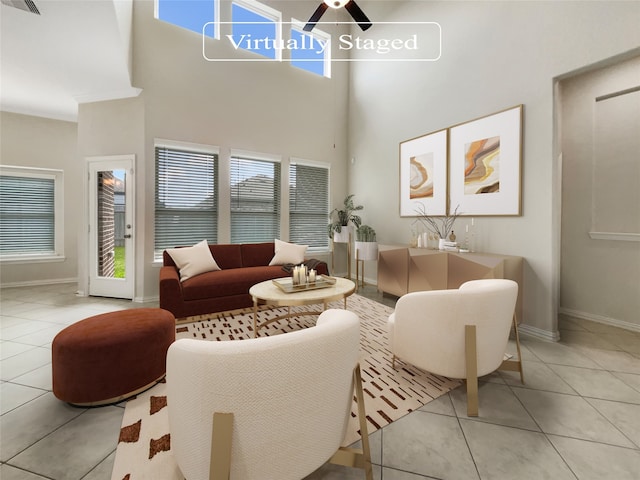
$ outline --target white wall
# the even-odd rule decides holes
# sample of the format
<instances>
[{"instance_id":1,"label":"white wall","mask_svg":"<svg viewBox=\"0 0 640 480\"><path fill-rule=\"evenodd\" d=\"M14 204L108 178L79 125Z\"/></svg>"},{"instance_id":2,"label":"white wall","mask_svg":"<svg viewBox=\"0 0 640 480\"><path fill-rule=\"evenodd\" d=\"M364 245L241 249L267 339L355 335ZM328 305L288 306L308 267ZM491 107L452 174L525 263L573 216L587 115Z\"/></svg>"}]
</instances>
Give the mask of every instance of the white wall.
<instances>
[{"instance_id":1,"label":"white wall","mask_svg":"<svg viewBox=\"0 0 640 480\"><path fill-rule=\"evenodd\" d=\"M562 163L563 171L561 291L560 301L561 311L585 318L623 326L640 330L640 242L592 239L588 234L592 227L592 211L594 188L601 184L598 178L593 179L595 98L604 95L634 87L640 86L640 56L615 65L569 78L561 82L561 97ZM626 175L635 175L635 187L626 187L622 181L613 187L629 201L638 201L633 199L634 193L627 188L637 188L640 159L637 151L631 151L626 158L632 163L625 168ZM637 209L632 211L632 206L622 201L614 206L620 215L633 211L637 216ZM625 125L614 125L619 130ZM628 219L637 222L638 218ZM628 185L633 184L629 178Z\"/></svg>"},{"instance_id":2,"label":"white wall","mask_svg":"<svg viewBox=\"0 0 640 480\"><path fill-rule=\"evenodd\" d=\"M75 281L77 277L77 232L82 210L82 191L77 188L82 179L82 172L78 165L76 148L77 140L77 123L42 118L5 112L0 112L1 125L0 130L2 138L0 149L0 162L4 165L58 169L63 170L65 212L64 213L64 250L65 256L63 261L23 263L3 263L0 267L0 284L4 286L21 285L67 281Z\"/></svg>"},{"instance_id":3,"label":"white wall","mask_svg":"<svg viewBox=\"0 0 640 480\"><path fill-rule=\"evenodd\" d=\"M363 62L352 65L351 76L349 137L350 143L349 157L355 158L355 163L349 167L349 192L354 193L358 202L364 204L363 220L377 229L380 243L407 243L413 218L399 218L398 144L402 141L492 113L519 104L524 104L523 215L518 217L478 217L478 250L526 257L524 288L524 330L542 337L557 338L557 320L559 281L559 221L553 219L561 201L554 194L558 183L554 142L554 78L640 46L640 3L603 1L589 2L460 2L456 1L438 2L408 1L400 3L392 13L385 9L385 21L436 21L442 26L443 55L437 62L388 64ZM376 26L375 35L381 37L394 35L393 26ZM375 20L376 1L367 5L367 13ZM464 219L458 228L463 231Z\"/></svg>"}]
</instances>

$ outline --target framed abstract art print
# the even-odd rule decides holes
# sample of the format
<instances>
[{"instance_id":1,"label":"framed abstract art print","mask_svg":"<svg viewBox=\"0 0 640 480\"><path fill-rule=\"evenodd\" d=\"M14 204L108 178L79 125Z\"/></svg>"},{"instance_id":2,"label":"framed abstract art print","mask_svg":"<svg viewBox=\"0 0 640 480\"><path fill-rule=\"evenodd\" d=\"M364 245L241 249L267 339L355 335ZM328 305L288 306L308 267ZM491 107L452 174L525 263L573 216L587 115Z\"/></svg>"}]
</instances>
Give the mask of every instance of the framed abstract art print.
<instances>
[{"instance_id":1,"label":"framed abstract art print","mask_svg":"<svg viewBox=\"0 0 640 480\"><path fill-rule=\"evenodd\" d=\"M400 147L400 216L416 216L422 211L435 216L446 215L447 211L447 142L448 132L446 128L432 133L401 142Z\"/></svg>"},{"instance_id":2,"label":"framed abstract art print","mask_svg":"<svg viewBox=\"0 0 640 480\"><path fill-rule=\"evenodd\" d=\"M515 107L451 127L449 135L449 205L458 205L460 214L465 216L492 215L521 215L521 169L522 147L522 125L523 105Z\"/></svg>"}]
</instances>

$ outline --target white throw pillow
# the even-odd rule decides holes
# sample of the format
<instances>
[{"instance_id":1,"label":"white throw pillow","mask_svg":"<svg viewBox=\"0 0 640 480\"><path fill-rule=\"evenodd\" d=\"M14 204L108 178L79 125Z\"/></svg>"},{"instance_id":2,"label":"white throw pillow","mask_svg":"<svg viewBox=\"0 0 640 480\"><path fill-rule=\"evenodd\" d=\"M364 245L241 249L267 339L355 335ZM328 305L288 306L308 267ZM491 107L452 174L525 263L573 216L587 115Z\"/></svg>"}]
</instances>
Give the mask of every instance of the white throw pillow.
<instances>
[{"instance_id":1,"label":"white throw pillow","mask_svg":"<svg viewBox=\"0 0 640 480\"><path fill-rule=\"evenodd\" d=\"M208 245L207 240L204 240L191 247L167 249L168 253L176 264L180 273L180 281L182 282L192 277L205 272L221 270L212 255Z\"/></svg>"},{"instance_id":2,"label":"white throw pillow","mask_svg":"<svg viewBox=\"0 0 640 480\"><path fill-rule=\"evenodd\" d=\"M275 254L269 264L270 265L277 265L292 264L296 265L300 264L304 261L306 252L308 245L300 245L289 243L276 239L275 240Z\"/></svg>"}]
</instances>

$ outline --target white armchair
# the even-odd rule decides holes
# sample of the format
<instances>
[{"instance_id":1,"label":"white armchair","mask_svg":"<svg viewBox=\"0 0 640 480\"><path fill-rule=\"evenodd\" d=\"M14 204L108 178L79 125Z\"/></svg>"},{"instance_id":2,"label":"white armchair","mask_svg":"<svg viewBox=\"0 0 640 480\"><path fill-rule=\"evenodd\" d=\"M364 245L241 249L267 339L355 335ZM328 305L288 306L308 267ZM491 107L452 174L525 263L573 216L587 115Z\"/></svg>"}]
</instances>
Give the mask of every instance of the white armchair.
<instances>
[{"instance_id":1,"label":"white armchair","mask_svg":"<svg viewBox=\"0 0 640 480\"><path fill-rule=\"evenodd\" d=\"M478 405L477 378L499 369L519 371L524 384L515 311L518 289L516 281L502 279L484 279L466 282L457 289L414 292L404 295L397 301L394 313L390 315L388 323L390 348L393 355L393 368L397 358L432 373L452 378L466 379L467 388L467 415L478 416ZM518 361L504 358L512 324L515 330Z\"/></svg>"},{"instance_id":2,"label":"white armchair","mask_svg":"<svg viewBox=\"0 0 640 480\"><path fill-rule=\"evenodd\" d=\"M167 354L167 400L171 438L171 449L186 480L224 479L249 480L300 480L317 469L330 459L336 463L364 468L368 479L372 478L369 445L358 361L359 357L360 329L357 315L346 310L330 309L320 314L315 327L279 335L245 340L216 342L191 339L181 339L172 344ZM355 386L362 443L362 450L340 448L349 421Z\"/></svg>"}]
</instances>

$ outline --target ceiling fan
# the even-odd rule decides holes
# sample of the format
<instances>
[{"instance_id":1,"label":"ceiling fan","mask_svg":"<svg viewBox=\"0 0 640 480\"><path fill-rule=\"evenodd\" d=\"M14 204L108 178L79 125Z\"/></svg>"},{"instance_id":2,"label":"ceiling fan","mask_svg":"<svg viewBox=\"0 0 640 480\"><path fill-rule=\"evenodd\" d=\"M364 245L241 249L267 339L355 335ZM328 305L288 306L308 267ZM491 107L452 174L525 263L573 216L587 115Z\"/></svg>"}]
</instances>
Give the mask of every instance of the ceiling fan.
<instances>
[{"instance_id":1,"label":"ceiling fan","mask_svg":"<svg viewBox=\"0 0 640 480\"><path fill-rule=\"evenodd\" d=\"M310 32L315 26L327 9L329 7L336 9L344 7L350 14L355 21L360 27L364 31L371 27L372 23L361 9L355 2L354 0L323 0L312 15L307 23L303 28L304 31Z\"/></svg>"},{"instance_id":2,"label":"ceiling fan","mask_svg":"<svg viewBox=\"0 0 640 480\"><path fill-rule=\"evenodd\" d=\"M13 7L29 12L39 15L41 15L34 1L32 0L0 0L0 4L1 3L8 6Z\"/></svg>"}]
</instances>

